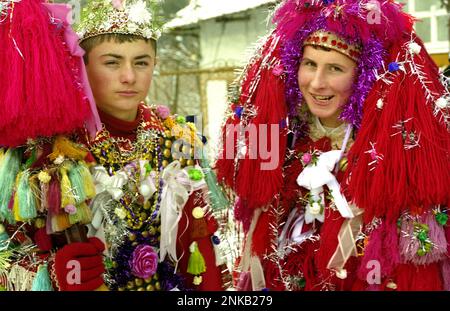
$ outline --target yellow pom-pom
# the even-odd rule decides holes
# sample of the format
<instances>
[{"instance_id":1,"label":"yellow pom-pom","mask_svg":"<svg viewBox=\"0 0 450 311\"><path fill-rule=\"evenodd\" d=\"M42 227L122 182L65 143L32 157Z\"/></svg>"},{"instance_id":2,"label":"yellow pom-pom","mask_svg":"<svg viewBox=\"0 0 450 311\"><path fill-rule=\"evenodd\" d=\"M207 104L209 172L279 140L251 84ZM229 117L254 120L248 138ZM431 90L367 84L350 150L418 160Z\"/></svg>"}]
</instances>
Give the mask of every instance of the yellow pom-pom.
<instances>
[{"instance_id":1,"label":"yellow pom-pom","mask_svg":"<svg viewBox=\"0 0 450 311\"><path fill-rule=\"evenodd\" d=\"M192 210L192 214L195 219L199 219L203 218L205 213L204 212L202 208L200 207L196 207Z\"/></svg>"},{"instance_id":2,"label":"yellow pom-pom","mask_svg":"<svg viewBox=\"0 0 450 311\"><path fill-rule=\"evenodd\" d=\"M51 179L51 175L50 175L45 171L41 171L40 173L39 171L38 177L39 181L40 181L45 184L49 183Z\"/></svg>"},{"instance_id":3,"label":"yellow pom-pom","mask_svg":"<svg viewBox=\"0 0 450 311\"><path fill-rule=\"evenodd\" d=\"M46 221L44 218L38 218L36 219L34 224L37 229L41 229L41 228L45 227Z\"/></svg>"}]
</instances>

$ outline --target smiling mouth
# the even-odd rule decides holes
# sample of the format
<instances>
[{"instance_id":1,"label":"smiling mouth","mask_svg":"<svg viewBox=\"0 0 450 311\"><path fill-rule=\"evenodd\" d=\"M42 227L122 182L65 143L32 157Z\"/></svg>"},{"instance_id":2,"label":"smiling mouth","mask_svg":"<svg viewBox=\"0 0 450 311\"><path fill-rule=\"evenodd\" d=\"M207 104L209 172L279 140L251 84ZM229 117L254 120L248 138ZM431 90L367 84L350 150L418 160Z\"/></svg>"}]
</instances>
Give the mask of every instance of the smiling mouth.
<instances>
[{"instance_id":1,"label":"smiling mouth","mask_svg":"<svg viewBox=\"0 0 450 311\"><path fill-rule=\"evenodd\" d=\"M313 98L314 99L321 102L326 102L330 100L334 97L334 95L328 96L316 95L312 95L311 93L311 95Z\"/></svg>"}]
</instances>

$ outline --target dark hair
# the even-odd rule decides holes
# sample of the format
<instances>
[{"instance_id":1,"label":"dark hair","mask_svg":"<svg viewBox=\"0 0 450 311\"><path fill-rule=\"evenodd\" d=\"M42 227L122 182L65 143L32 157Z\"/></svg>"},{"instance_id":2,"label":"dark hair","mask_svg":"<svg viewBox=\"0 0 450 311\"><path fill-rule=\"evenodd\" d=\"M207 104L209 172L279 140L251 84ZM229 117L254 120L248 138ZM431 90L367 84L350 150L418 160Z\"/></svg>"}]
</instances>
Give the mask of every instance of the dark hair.
<instances>
[{"instance_id":1,"label":"dark hair","mask_svg":"<svg viewBox=\"0 0 450 311\"><path fill-rule=\"evenodd\" d=\"M156 40L152 39L146 39L140 36L131 35L125 34L117 34L114 33L110 34L104 34L92 37L85 40L80 43L81 48L83 48L85 52L83 59L85 64L88 65L88 56L91 50L95 47L104 42L108 42L112 41L116 43L134 42L139 40L143 40L147 43L149 42L154 50L156 56L157 48L157 44Z\"/></svg>"},{"instance_id":2,"label":"dark hair","mask_svg":"<svg viewBox=\"0 0 450 311\"><path fill-rule=\"evenodd\" d=\"M328 52L332 50L331 48L326 47L318 45L312 45L313 48L317 50L321 50L326 51Z\"/></svg>"}]
</instances>

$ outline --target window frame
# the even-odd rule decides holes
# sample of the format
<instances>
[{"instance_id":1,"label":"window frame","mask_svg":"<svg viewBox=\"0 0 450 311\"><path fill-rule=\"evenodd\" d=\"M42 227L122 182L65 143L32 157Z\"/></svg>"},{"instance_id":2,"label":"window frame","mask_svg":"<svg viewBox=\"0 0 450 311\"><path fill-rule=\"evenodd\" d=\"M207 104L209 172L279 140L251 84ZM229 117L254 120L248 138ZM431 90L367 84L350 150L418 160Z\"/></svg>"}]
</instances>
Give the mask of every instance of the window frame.
<instances>
[{"instance_id":1,"label":"window frame","mask_svg":"<svg viewBox=\"0 0 450 311\"><path fill-rule=\"evenodd\" d=\"M429 10L425 11L416 11L415 7L416 1L425 1L423 0L406 0L408 4L407 12L412 15L418 19L430 18L430 36L431 42L424 42L427 49L431 54L445 53L449 52L449 45L450 43L448 39L445 41L438 41L438 17L443 16L450 16L447 12L445 7L441 7L439 4L435 4L431 5Z\"/></svg>"}]
</instances>

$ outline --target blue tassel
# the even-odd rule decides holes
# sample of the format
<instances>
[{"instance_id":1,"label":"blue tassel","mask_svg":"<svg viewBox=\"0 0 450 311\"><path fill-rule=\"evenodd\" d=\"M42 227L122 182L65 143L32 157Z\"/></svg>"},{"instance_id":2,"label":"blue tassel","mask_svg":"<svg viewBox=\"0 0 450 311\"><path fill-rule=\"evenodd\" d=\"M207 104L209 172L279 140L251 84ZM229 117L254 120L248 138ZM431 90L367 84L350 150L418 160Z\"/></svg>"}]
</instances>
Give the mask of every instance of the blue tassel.
<instances>
[{"instance_id":1,"label":"blue tassel","mask_svg":"<svg viewBox=\"0 0 450 311\"><path fill-rule=\"evenodd\" d=\"M31 291L53 291L52 283L49 275L48 270L47 264L46 264L39 266L38 271L34 279L33 279Z\"/></svg>"},{"instance_id":2,"label":"blue tassel","mask_svg":"<svg viewBox=\"0 0 450 311\"><path fill-rule=\"evenodd\" d=\"M22 153L20 149L8 149L2 159L0 166L0 221L6 221L13 224L15 221L11 212L8 207L13 191L17 174L19 173L21 161L21 155Z\"/></svg>"}]
</instances>

